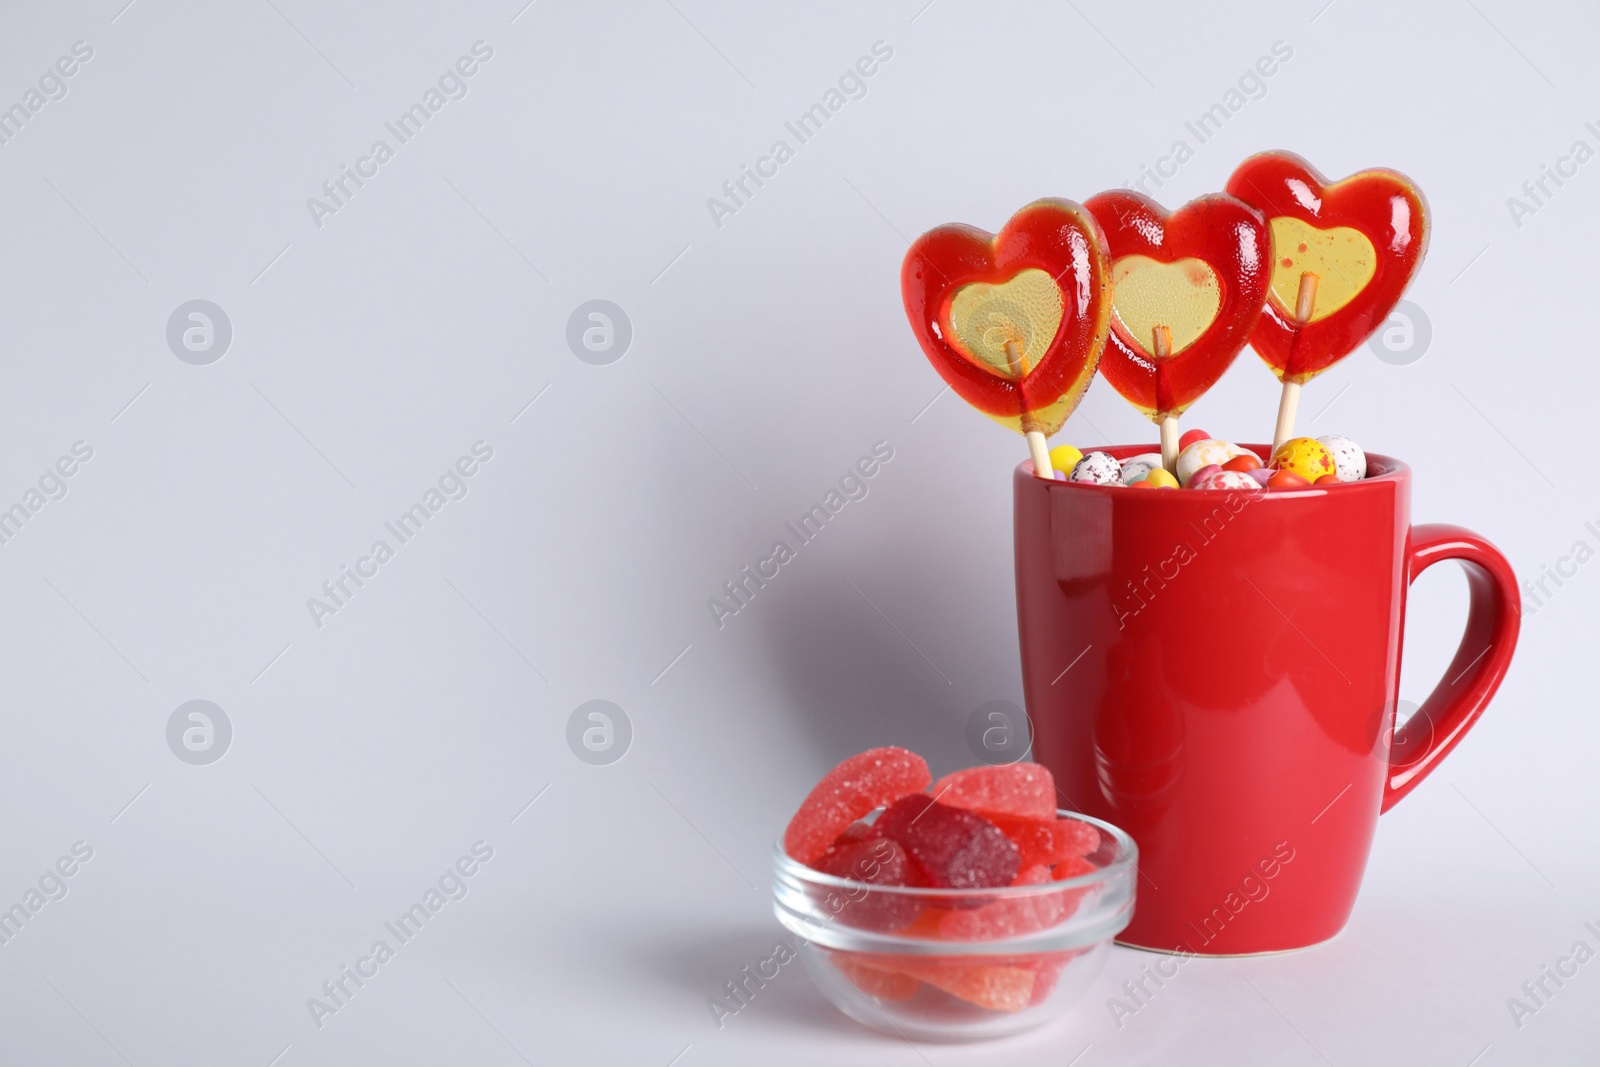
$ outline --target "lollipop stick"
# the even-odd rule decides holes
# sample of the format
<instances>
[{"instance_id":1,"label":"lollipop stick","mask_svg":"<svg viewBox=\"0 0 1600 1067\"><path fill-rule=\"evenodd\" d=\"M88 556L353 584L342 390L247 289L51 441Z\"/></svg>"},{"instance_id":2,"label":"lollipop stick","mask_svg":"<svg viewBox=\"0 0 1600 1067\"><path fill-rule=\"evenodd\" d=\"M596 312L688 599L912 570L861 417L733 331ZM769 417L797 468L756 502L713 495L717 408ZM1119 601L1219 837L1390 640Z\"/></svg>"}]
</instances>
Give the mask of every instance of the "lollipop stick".
<instances>
[{"instance_id":1,"label":"lollipop stick","mask_svg":"<svg viewBox=\"0 0 1600 1067\"><path fill-rule=\"evenodd\" d=\"M1160 443L1163 465L1169 472L1176 472L1176 461L1179 450L1178 416L1174 414L1162 414L1159 421ZM1153 355L1160 362L1166 361L1171 356L1171 336L1169 327L1157 325L1153 329Z\"/></svg>"},{"instance_id":2,"label":"lollipop stick","mask_svg":"<svg viewBox=\"0 0 1600 1067\"><path fill-rule=\"evenodd\" d=\"M1045 435L1036 428L1036 422L1026 412L1020 417L1036 476L1048 480L1055 479ZM1007 341L1004 347L1013 377L1019 382L1028 371L1016 341Z\"/></svg>"},{"instance_id":3,"label":"lollipop stick","mask_svg":"<svg viewBox=\"0 0 1600 1067\"><path fill-rule=\"evenodd\" d=\"M1292 437L1302 383L1290 380L1286 377L1283 384L1273 442L1273 453L1285 442ZM1298 325L1303 327L1310 320L1314 307L1319 275L1304 271L1301 275L1296 305L1295 318Z\"/></svg>"}]
</instances>

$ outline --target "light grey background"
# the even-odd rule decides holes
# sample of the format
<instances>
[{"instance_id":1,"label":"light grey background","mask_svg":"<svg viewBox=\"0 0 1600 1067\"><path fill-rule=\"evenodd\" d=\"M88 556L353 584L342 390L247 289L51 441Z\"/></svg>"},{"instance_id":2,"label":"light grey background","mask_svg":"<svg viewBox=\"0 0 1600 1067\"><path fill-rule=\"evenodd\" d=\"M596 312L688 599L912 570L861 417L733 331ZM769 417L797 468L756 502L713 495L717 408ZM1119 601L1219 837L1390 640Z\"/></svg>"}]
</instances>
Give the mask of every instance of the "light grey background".
<instances>
[{"instance_id":1,"label":"light grey background","mask_svg":"<svg viewBox=\"0 0 1600 1067\"><path fill-rule=\"evenodd\" d=\"M0 507L16 503L78 440L94 454L0 551L0 907L16 902L79 840L94 854L0 951L0 1061L34 1065L969 1063L1537 1064L1590 1061L1600 1034L1600 962L1590 962L1519 1028L1506 1002L1600 923L1592 656L1600 567L1586 564L1526 620L1518 659L1494 707L1443 769L1383 821L1355 918L1338 942L1298 956L1194 964L1119 1030L1106 1002L1151 957L1119 948L1095 992L1067 1021L981 1050L909 1045L864 1031L829 1008L796 965L719 1030L705 1003L780 936L768 904L768 845L816 776L870 744L906 743L943 771L967 764L966 718L986 700L1020 700L1011 574L1009 477L1023 445L943 392L902 319L897 268L909 237L951 219L993 228L1035 196L1086 197L1136 178L1182 137L1196 154L1154 194L1171 206L1220 186L1243 155L1272 146L1300 150L1331 176L1387 164L1419 181L1435 213L1431 253L1409 297L1432 325L1421 359L1385 362L1364 349L1305 390L1301 424L1413 462L1417 521L1459 521L1496 540L1527 578L1600 537L1592 433L1597 161L1535 204L1522 189L1600 121L1593 8L1489 1L1192 4L880 2L756 5L696 0L318 4L305 0L66 0L0 12L0 105L18 101L79 40L94 54L0 151ZM706 604L880 440L895 456L828 528L719 631ZM494 850L449 905L319 1029L306 1005L479 840ZM320 629L306 606L480 440L494 457ZM306 202L359 157L478 40L494 50L466 86L319 228ZM1402 696L1419 701L1450 658L1464 607L1464 582L1446 567L1415 586ZM1247 353L1187 422L1247 441L1270 434L1277 384ZM568 316L595 298L626 309L633 341L621 360L598 367L567 348ZM167 347L168 316L196 298L223 308L234 336L220 361L191 366ZM633 745L609 766L583 762L567 747L568 716L597 698L625 710ZM208 766L182 762L167 745L168 717L202 698L226 711L232 747ZM1098 381L1060 441L1153 440L1152 428ZM880 40L894 54L806 145L784 130ZM1185 129L1280 40L1294 53L1205 145ZM795 155L720 227L706 203L782 137Z\"/></svg>"}]
</instances>

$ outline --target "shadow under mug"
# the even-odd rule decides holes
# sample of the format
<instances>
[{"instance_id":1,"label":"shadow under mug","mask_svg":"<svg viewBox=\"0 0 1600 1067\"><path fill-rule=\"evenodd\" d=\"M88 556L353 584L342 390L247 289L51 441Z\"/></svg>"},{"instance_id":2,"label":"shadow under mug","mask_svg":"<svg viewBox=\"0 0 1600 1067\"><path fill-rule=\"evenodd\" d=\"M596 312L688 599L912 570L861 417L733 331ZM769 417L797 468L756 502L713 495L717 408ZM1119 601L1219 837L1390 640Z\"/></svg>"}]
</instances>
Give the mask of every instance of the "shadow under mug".
<instances>
[{"instance_id":1,"label":"shadow under mug","mask_svg":"<svg viewBox=\"0 0 1600 1067\"><path fill-rule=\"evenodd\" d=\"M1413 789L1461 739L1483 711L1510 665L1519 630L1520 600L1512 569L1500 552L1478 535L1451 525L1410 526L1410 468L1393 458L1369 453L1367 479L1325 488L1261 491L1141 490L1040 480L1025 462L1014 471L1015 566L1024 690L1037 759L1051 769L1062 792L1061 805L1124 827L1140 847L1139 904L1120 942L1165 951L1236 955L1291 950L1327 940L1341 931L1353 907L1379 815ZM1395 727L1406 589L1423 569L1449 558L1461 562L1468 577L1471 604L1462 642L1441 683L1407 722ZM1149 445L1105 448L1118 459L1153 450Z\"/></svg>"}]
</instances>

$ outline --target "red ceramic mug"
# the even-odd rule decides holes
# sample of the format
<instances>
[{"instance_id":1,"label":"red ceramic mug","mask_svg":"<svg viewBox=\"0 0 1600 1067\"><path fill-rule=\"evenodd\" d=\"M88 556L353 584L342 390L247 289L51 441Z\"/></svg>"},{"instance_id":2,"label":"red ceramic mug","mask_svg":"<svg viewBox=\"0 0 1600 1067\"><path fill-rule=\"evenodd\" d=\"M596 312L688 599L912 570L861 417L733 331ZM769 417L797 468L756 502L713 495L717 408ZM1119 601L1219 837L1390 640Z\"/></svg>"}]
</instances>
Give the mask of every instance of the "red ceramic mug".
<instances>
[{"instance_id":1,"label":"red ceramic mug","mask_svg":"<svg viewBox=\"0 0 1600 1067\"><path fill-rule=\"evenodd\" d=\"M1067 806L1125 827L1140 846L1138 905L1120 942L1155 949L1225 956L1313 946L1338 934L1351 913L1379 815L1416 786L1459 741L1485 708L1510 664L1519 629L1520 601L1511 566L1487 540L1457 526L1410 526L1410 468L1395 459L1370 453L1367 479L1325 488L1260 491L1141 490L1040 480L1025 462L1014 473L1017 597L1025 699L1033 725L1035 757L1053 770ZM1423 569L1448 558L1461 561L1470 582L1470 608L1462 642L1443 680L1403 728L1394 729L1407 587ZM1153 449L1126 445L1105 450L1121 459Z\"/></svg>"}]
</instances>

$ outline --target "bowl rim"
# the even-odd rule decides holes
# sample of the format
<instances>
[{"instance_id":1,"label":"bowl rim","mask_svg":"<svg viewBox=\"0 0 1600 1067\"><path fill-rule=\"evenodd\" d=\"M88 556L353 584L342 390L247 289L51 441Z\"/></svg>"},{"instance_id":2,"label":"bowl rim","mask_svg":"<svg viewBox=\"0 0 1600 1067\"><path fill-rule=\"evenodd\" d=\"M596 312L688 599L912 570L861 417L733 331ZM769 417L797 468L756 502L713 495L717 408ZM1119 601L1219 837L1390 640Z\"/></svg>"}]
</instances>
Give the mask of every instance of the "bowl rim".
<instances>
[{"instance_id":1,"label":"bowl rim","mask_svg":"<svg viewBox=\"0 0 1600 1067\"><path fill-rule=\"evenodd\" d=\"M817 885L837 889L862 889L875 893L908 897L932 902L951 899L969 899L978 896L995 901L1021 899L1089 886L1108 881L1131 869L1137 872L1138 846L1130 834L1111 823L1076 811L1056 809L1056 819L1069 818L1091 824L1111 836L1119 848L1119 856L1112 864L1073 878L1027 885L1015 885L975 888L947 888L882 885L827 874L795 859L785 851L781 834L773 843L774 873L800 878Z\"/></svg>"}]
</instances>

